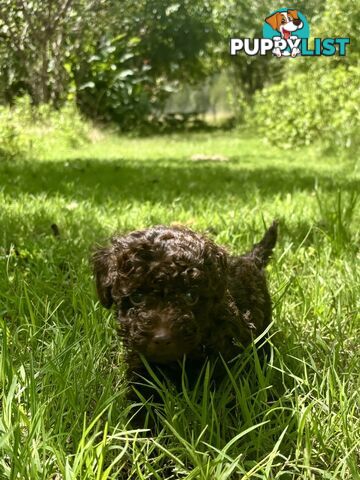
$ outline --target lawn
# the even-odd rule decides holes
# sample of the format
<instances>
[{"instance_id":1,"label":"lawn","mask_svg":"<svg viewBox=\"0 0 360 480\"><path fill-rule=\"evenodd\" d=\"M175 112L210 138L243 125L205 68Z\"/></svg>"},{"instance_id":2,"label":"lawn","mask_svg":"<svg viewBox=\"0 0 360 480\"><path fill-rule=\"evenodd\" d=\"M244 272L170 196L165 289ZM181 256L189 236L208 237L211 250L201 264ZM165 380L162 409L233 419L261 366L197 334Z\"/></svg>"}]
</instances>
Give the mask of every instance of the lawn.
<instances>
[{"instance_id":1,"label":"lawn","mask_svg":"<svg viewBox=\"0 0 360 480\"><path fill-rule=\"evenodd\" d=\"M322 153L315 147L294 151L262 145L261 140L235 131L137 138L104 135L96 142L71 151L62 145L45 149L37 159L0 161L0 324L1 346L0 381L0 479L40 480L171 479L221 480L230 479L309 479L355 480L360 478L360 392L359 241L360 209L356 194L359 190L359 167L351 156ZM205 233L237 254L247 250L263 233L274 217L280 220L279 241L268 274L274 305L274 322L270 331L271 354L265 364L259 363L255 348L251 348L230 365L227 377L215 391L209 387L212 369L208 364L194 389L175 392L170 385L153 382L164 401L144 407L158 422L155 433L130 427L131 416L142 404L127 402L120 344L111 312L102 308L96 299L89 259L93 245L104 242L112 234L157 224L181 223ZM223 162L190 160L194 154L223 155L229 159Z\"/></svg>"}]
</instances>

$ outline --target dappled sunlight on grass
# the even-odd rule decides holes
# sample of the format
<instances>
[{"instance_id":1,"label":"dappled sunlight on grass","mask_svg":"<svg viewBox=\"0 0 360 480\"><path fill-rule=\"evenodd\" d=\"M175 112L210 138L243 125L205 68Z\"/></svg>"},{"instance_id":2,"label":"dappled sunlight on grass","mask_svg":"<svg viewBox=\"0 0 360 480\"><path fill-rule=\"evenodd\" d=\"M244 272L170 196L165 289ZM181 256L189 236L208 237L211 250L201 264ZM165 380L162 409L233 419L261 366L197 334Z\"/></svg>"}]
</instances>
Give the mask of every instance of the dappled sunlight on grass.
<instances>
[{"instance_id":1,"label":"dappled sunlight on grass","mask_svg":"<svg viewBox=\"0 0 360 480\"><path fill-rule=\"evenodd\" d=\"M0 421L0 478L159 479L313 479L352 480L356 478L360 452L359 377L359 279L358 258L360 212L358 198L359 178L352 158L339 160L310 149L284 153L280 149L266 147L256 138L245 139L234 132L136 138L107 136L74 152L61 147L45 151L42 158L0 162L0 270L0 325L1 343L0 382L2 390ZM274 317L267 360L262 365L253 347L231 364L223 382L212 388L212 365L206 366L194 388L186 388L186 379L180 392L156 378L153 386L162 399L160 403L127 402L121 350L112 313L102 309L96 301L89 263L90 249L113 233L161 223L182 223L204 232L234 252L244 252L257 240L274 217L280 220L279 242L268 272L274 303ZM131 416L141 407L158 426L150 432L132 427ZM229 160L223 162L190 160L193 154L222 155Z\"/></svg>"}]
</instances>

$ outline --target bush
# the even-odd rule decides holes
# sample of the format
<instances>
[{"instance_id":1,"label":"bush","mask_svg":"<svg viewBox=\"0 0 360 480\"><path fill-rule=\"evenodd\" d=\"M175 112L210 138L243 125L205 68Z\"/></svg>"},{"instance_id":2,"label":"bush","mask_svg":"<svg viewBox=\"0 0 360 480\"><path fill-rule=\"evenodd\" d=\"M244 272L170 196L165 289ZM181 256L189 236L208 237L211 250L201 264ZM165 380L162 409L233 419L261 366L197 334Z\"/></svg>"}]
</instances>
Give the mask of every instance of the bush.
<instances>
[{"instance_id":1,"label":"bush","mask_svg":"<svg viewBox=\"0 0 360 480\"><path fill-rule=\"evenodd\" d=\"M250 122L254 125L268 142L290 148L295 145L309 145L319 140L326 146L336 146L342 148L357 148L359 144L359 132L360 76L360 68L354 66L347 68L341 65L330 71L321 68L289 76L279 84L264 89L255 95L253 108L251 112Z\"/></svg>"},{"instance_id":2,"label":"bush","mask_svg":"<svg viewBox=\"0 0 360 480\"><path fill-rule=\"evenodd\" d=\"M13 120L13 116L11 111L7 108L0 108L0 160L6 158L13 158L21 155L25 153L26 149L26 145L23 138L21 134L21 130L17 124Z\"/></svg>"},{"instance_id":3,"label":"bush","mask_svg":"<svg viewBox=\"0 0 360 480\"><path fill-rule=\"evenodd\" d=\"M88 141L90 128L88 123L85 122L77 110L75 105L71 103L65 104L61 109L55 110L49 105L32 106L29 96L18 98L13 107L4 106L0 106L0 159L11 159L17 157L27 157L32 155L41 153L44 149L49 148L54 144L61 144L66 147L75 148Z\"/></svg>"}]
</instances>

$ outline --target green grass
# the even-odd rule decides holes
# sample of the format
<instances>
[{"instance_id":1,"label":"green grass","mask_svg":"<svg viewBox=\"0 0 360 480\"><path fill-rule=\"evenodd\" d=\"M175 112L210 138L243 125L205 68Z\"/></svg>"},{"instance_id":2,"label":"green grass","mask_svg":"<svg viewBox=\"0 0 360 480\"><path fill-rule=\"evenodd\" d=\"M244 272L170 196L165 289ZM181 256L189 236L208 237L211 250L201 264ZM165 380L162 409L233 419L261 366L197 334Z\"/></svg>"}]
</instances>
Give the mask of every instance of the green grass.
<instances>
[{"instance_id":1,"label":"green grass","mask_svg":"<svg viewBox=\"0 0 360 480\"><path fill-rule=\"evenodd\" d=\"M355 480L360 478L360 403L359 233L360 215L356 194L360 187L356 159L338 158L309 149L290 152L263 146L260 140L234 132L142 138L104 136L102 140L75 151L62 147L45 149L40 159L0 161L0 327L1 341L0 386L0 479L95 479L215 479L307 479ZM194 389L188 390L185 377L182 393L153 379L163 401L155 405L132 404L127 401L121 350L112 314L100 307L95 295L89 262L90 248L114 233L161 223L181 223L208 234L236 254L250 248L274 217L280 219L280 239L267 274L274 301L274 323L271 329L271 354L267 363L262 366L253 347L229 366L228 375L215 391L209 388L213 366L207 365ZM145 408L158 424L155 435L129 427L130 418L138 408ZM227 155L230 161L222 163L190 161L195 153ZM61 236L54 236L50 225L57 224Z\"/></svg>"}]
</instances>

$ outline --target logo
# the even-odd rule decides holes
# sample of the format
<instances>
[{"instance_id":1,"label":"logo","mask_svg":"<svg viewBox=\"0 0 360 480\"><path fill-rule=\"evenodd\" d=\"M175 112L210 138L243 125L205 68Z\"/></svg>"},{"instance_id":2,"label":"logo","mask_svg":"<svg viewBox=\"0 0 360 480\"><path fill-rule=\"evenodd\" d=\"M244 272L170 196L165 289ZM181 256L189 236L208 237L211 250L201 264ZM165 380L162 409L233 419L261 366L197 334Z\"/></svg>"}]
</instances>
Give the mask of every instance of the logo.
<instances>
[{"instance_id":1,"label":"logo","mask_svg":"<svg viewBox=\"0 0 360 480\"><path fill-rule=\"evenodd\" d=\"M309 48L309 44L310 28L306 18L301 12L295 9L281 8L272 13L264 19L263 30L263 38L230 38L230 54L234 56L241 52L249 56L259 55L263 56L271 53L273 56L294 58L298 56L332 56L337 55L342 56L346 56L346 46L351 43L349 38L314 38L313 43L313 48Z\"/></svg>"},{"instance_id":2,"label":"logo","mask_svg":"<svg viewBox=\"0 0 360 480\"><path fill-rule=\"evenodd\" d=\"M308 39L310 31L309 26L305 17L302 13L296 10L284 9L280 9L275 12L265 19L263 27L263 37L266 39L272 39L277 46L271 52L278 57L285 56L295 57L301 54L301 39Z\"/></svg>"}]
</instances>

